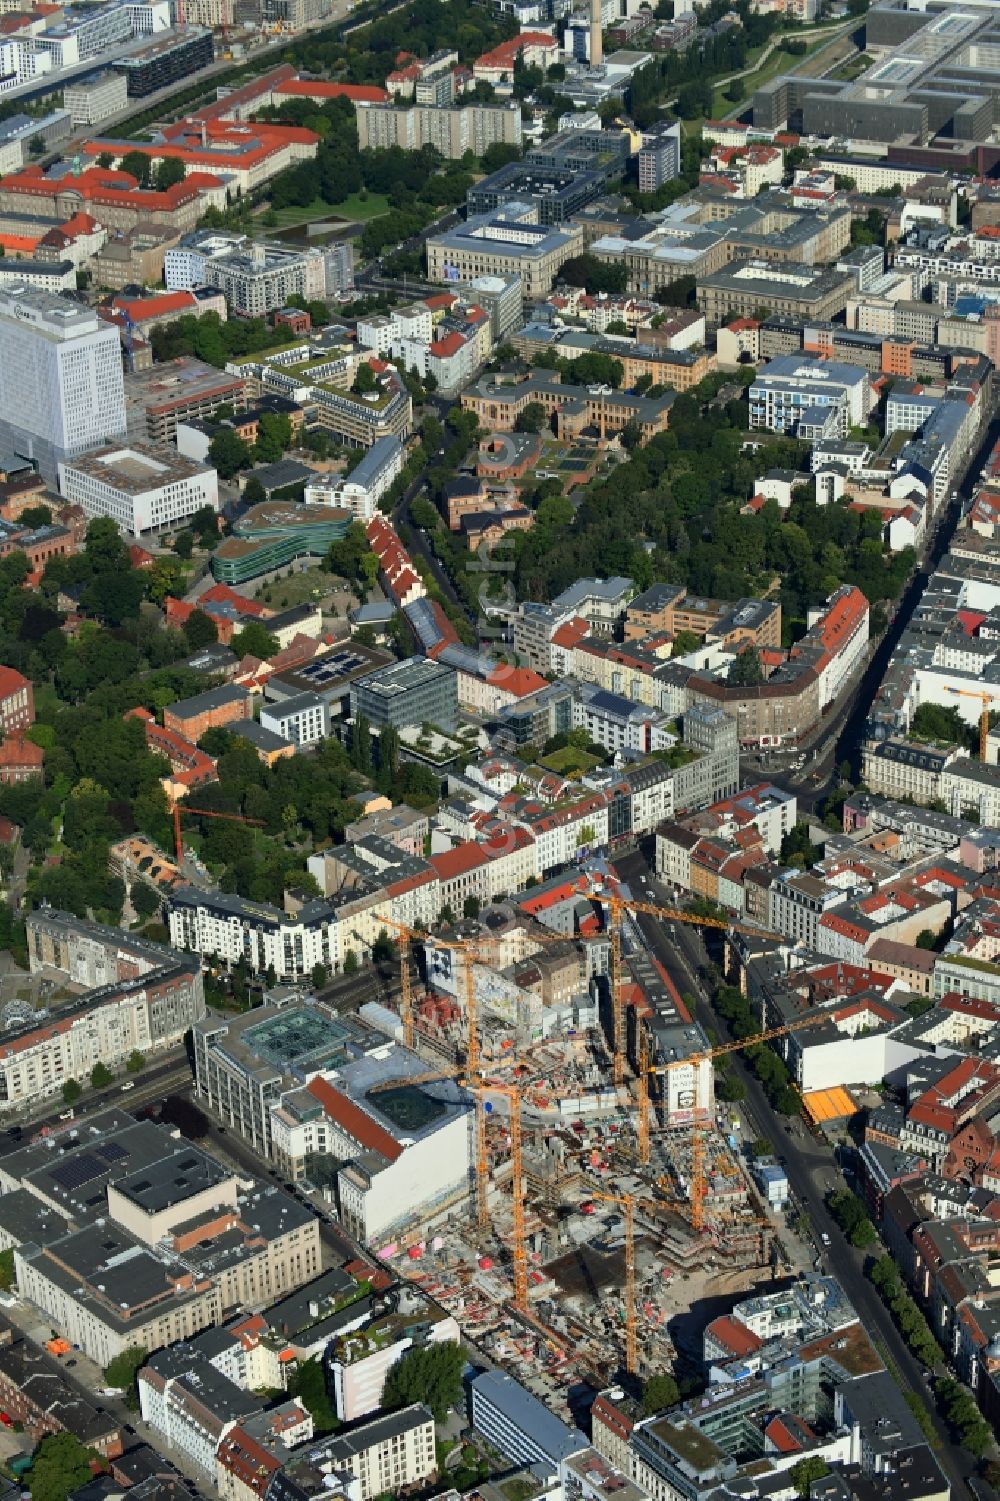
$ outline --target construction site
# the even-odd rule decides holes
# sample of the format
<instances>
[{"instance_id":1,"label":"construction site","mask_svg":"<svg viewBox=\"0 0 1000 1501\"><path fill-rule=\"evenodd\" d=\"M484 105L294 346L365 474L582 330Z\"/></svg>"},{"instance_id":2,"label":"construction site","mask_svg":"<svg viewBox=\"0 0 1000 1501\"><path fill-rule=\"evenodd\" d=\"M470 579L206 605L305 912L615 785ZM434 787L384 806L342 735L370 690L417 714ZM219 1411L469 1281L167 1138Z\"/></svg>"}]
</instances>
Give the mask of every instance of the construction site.
<instances>
[{"instance_id":1,"label":"construction site","mask_svg":"<svg viewBox=\"0 0 1000 1501\"><path fill-rule=\"evenodd\" d=\"M587 893L588 908L579 909L573 932L554 932L503 907L441 939L397 928L403 978L399 1014L404 1040L428 1065L408 1083L432 1090L435 1079L456 1079L468 1093L473 1136L469 1193L415 1222L380 1255L457 1317L468 1338L558 1410L582 1367L598 1386L623 1377L641 1380L697 1360L702 1325L719 1307L795 1268L788 1261L806 1255L784 1231L784 1219L768 1212L751 1175L737 1108L715 1104L714 1059L746 1044L713 1047L647 954L631 918L639 909L673 921L692 918L604 891Z\"/></svg>"}]
</instances>

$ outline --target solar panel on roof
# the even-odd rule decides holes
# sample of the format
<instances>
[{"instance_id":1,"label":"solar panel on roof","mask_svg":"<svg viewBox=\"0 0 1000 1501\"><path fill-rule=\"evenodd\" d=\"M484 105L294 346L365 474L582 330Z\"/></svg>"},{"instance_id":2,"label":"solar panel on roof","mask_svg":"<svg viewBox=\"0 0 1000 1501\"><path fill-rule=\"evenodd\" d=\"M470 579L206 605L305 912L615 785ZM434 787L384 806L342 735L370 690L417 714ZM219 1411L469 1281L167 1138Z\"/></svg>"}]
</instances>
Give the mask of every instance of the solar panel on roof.
<instances>
[{"instance_id":1,"label":"solar panel on roof","mask_svg":"<svg viewBox=\"0 0 1000 1501\"><path fill-rule=\"evenodd\" d=\"M106 1171L106 1165L91 1153L85 1152L77 1156L73 1156L52 1170L51 1177L60 1187L69 1192L81 1187Z\"/></svg>"},{"instance_id":2,"label":"solar panel on roof","mask_svg":"<svg viewBox=\"0 0 1000 1501\"><path fill-rule=\"evenodd\" d=\"M119 1161L126 1160L130 1155L129 1151L116 1141L99 1144L94 1150L96 1155L108 1164Z\"/></svg>"}]
</instances>

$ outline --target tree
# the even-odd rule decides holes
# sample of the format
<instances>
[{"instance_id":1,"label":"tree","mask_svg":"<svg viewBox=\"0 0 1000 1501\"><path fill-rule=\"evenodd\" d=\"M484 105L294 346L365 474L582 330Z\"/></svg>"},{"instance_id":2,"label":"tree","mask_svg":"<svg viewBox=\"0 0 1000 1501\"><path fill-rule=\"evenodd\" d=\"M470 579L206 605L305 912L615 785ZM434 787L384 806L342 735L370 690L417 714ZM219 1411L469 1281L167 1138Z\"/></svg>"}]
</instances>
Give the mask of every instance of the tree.
<instances>
[{"instance_id":1,"label":"tree","mask_svg":"<svg viewBox=\"0 0 1000 1501\"><path fill-rule=\"evenodd\" d=\"M52 522L52 512L48 506L39 504L25 508L20 514L18 519L20 524L25 527L31 529L49 526Z\"/></svg>"},{"instance_id":2,"label":"tree","mask_svg":"<svg viewBox=\"0 0 1000 1501\"><path fill-rule=\"evenodd\" d=\"M183 560L188 560L192 555L194 547L194 537L192 532L185 528L178 532L174 539L173 545L176 555Z\"/></svg>"},{"instance_id":3,"label":"tree","mask_svg":"<svg viewBox=\"0 0 1000 1501\"><path fill-rule=\"evenodd\" d=\"M349 949L345 954L343 966L343 971L344 975L357 973L359 966L357 955L353 949Z\"/></svg>"},{"instance_id":4,"label":"tree","mask_svg":"<svg viewBox=\"0 0 1000 1501\"><path fill-rule=\"evenodd\" d=\"M137 1373L145 1364L148 1357L147 1348L139 1346L127 1346L104 1368L104 1375L107 1386L122 1389L125 1393L125 1405L134 1410L138 1405L136 1386Z\"/></svg>"},{"instance_id":5,"label":"tree","mask_svg":"<svg viewBox=\"0 0 1000 1501\"><path fill-rule=\"evenodd\" d=\"M8 1291L14 1287L16 1279L16 1275L13 1246L0 1252L0 1289Z\"/></svg>"},{"instance_id":6,"label":"tree","mask_svg":"<svg viewBox=\"0 0 1000 1501\"><path fill-rule=\"evenodd\" d=\"M382 962L391 960L394 955L393 943L386 929L382 928L379 932L372 946L371 952L373 961Z\"/></svg>"},{"instance_id":7,"label":"tree","mask_svg":"<svg viewBox=\"0 0 1000 1501\"><path fill-rule=\"evenodd\" d=\"M697 649L703 639L695 633L689 630L683 629L677 632L671 647L671 658L684 656Z\"/></svg>"},{"instance_id":8,"label":"tree","mask_svg":"<svg viewBox=\"0 0 1000 1501\"><path fill-rule=\"evenodd\" d=\"M203 611L196 607L181 629L190 652L196 652L211 644L217 643L218 639L217 627L212 618Z\"/></svg>"},{"instance_id":9,"label":"tree","mask_svg":"<svg viewBox=\"0 0 1000 1501\"><path fill-rule=\"evenodd\" d=\"M287 1393L290 1398L298 1397L312 1415L316 1437L332 1432L339 1426L330 1398L324 1366L320 1357L314 1356L299 1364L288 1384Z\"/></svg>"},{"instance_id":10,"label":"tree","mask_svg":"<svg viewBox=\"0 0 1000 1501\"><path fill-rule=\"evenodd\" d=\"M107 170L113 167L114 158L111 152L100 152L96 160L97 167Z\"/></svg>"},{"instance_id":11,"label":"tree","mask_svg":"<svg viewBox=\"0 0 1000 1501\"><path fill-rule=\"evenodd\" d=\"M82 1091L81 1085L74 1079L68 1079L64 1081L62 1088L62 1095L64 1103L71 1106L75 1104L80 1098Z\"/></svg>"},{"instance_id":12,"label":"tree","mask_svg":"<svg viewBox=\"0 0 1000 1501\"><path fill-rule=\"evenodd\" d=\"M292 427L290 418L284 414L264 411L259 418L257 438L254 449L254 457L258 462L271 463L280 459L292 442Z\"/></svg>"},{"instance_id":13,"label":"tree","mask_svg":"<svg viewBox=\"0 0 1000 1501\"><path fill-rule=\"evenodd\" d=\"M239 657L250 655L266 661L279 651L279 644L276 638L267 631L266 626L260 620L252 620L231 638L231 648Z\"/></svg>"},{"instance_id":14,"label":"tree","mask_svg":"<svg viewBox=\"0 0 1000 1501\"><path fill-rule=\"evenodd\" d=\"M389 1410L420 1402L430 1408L437 1422L443 1422L451 1408L459 1406L462 1396L462 1373L465 1363L465 1352L459 1343L448 1342L410 1349L387 1373L382 1405Z\"/></svg>"},{"instance_id":15,"label":"tree","mask_svg":"<svg viewBox=\"0 0 1000 1501\"><path fill-rule=\"evenodd\" d=\"M181 160L173 158L164 158L157 165L154 176L154 183L157 191L165 192L175 185L184 181L186 174L184 165Z\"/></svg>"},{"instance_id":16,"label":"tree","mask_svg":"<svg viewBox=\"0 0 1000 1501\"><path fill-rule=\"evenodd\" d=\"M474 919L478 918L480 911L480 902L478 897L473 894L466 897L463 904L463 917L470 919Z\"/></svg>"},{"instance_id":17,"label":"tree","mask_svg":"<svg viewBox=\"0 0 1000 1501\"><path fill-rule=\"evenodd\" d=\"M355 375L353 386L354 391L359 394L371 394L378 388L374 373L369 363L363 360L359 365Z\"/></svg>"},{"instance_id":18,"label":"tree","mask_svg":"<svg viewBox=\"0 0 1000 1501\"><path fill-rule=\"evenodd\" d=\"M126 1068L129 1073L135 1074L140 1073L145 1066L146 1060L144 1055L139 1050L133 1050L129 1055L126 1061Z\"/></svg>"},{"instance_id":19,"label":"tree","mask_svg":"<svg viewBox=\"0 0 1000 1501\"><path fill-rule=\"evenodd\" d=\"M661 1373L651 1377L644 1385L642 1403L644 1415L653 1415L676 1405L680 1399L680 1391L677 1383L673 1376L665 1373Z\"/></svg>"},{"instance_id":20,"label":"tree","mask_svg":"<svg viewBox=\"0 0 1000 1501\"><path fill-rule=\"evenodd\" d=\"M144 152L133 150L124 154L119 163L119 169L135 178L141 187L147 187L151 181L152 169L150 158Z\"/></svg>"},{"instance_id":21,"label":"tree","mask_svg":"<svg viewBox=\"0 0 1000 1501\"><path fill-rule=\"evenodd\" d=\"M223 479L231 479L239 472L249 467L251 463L251 452L246 442L231 428L224 427L212 437L209 447L209 461Z\"/></svg>"},{"instance_id":22,"label":"tree","mask_svg":"<svg viewBox=\"0 0 1000 1501\"><path fill-rule=\"evenodd\" d=\"M370 775L372 768L372 748L370 726L366 716L360 712L355 719L351 737L351 763L364 775Z\"/></svg>"},{"instance_id":23,"label":"tree","mask_svg":"<svg viewBox=\"0 0 1000 1501\"><path fill-rule=\"evenodd\" d=\"M799 1496L804 1498L809 1496L811 1482L821 1479L830 1474L829 1467L824 1459L816 1455L805 1457L790 1469L789 1476Z\"/></svg>"},{"instance_id":24,"label":"tree","mask_svg":"<svg viewBox=\"0 0 1000 1501\"><path fill-rule=\"evenodd\" d=\"M937 936L932 929L922 929L916 939L916 946L925 950L931 951L935 950L937 941Z\"/></svg>"},{"instance_id":25,"label":"tree","mask_svg":"<svg viewBox=\"0 0 1000 1501\"><path fill-rule=\"evenodd\" d=\"M729 669L727 680L730 684L742 686L756 686L763 682L764 678L759 652L755 646L747 646L736 655Z\"/></svg>"},{"instance_id":26,"label":"tree","mask_svg":"<svg viewBox=\"0 0 1000 1501\"><path fill-rule=\"evenodd\" d=\"M630 453L642 445L642 432L641 427L637 420L633 418L626 423L619 436L623 447Z\"/></svg>"},{"instance_id":27,"label":"tree","mask_svg":"<svg viewBox=\"0 0 1000 1501\"><path fill-rule=\"evenodd\" d=\"M439 525L441 518L437 508L429 501L421 496L417 496L410 504L410 516L414 525L424 530L433 530Z\"/></svg>"},{"instance_id":28,"label":"tree","mask_svg":"<svg viewBox=\"0 0 1000 1501\"><path fill-rule=\"evenodd\" d=\"M520 411L515 422L515 430L519 432L539 434L546 423L546 410L540 401L530 401Z\"/></svg>"},{"instance_id":29,"label":"tree","mask_svg":"<svg viewBox=\"0 0 1000 1501\"><path fill-rule=\"evenodd\" d=\"M158 912L160 905L160 898L154 890L143 883L137 882L132 886L131 897L132 905L138 918L148 919Z\"/></svg>"},{"instance_id":30,"label":"tree","mask_svg":"<svg viewBox=\"0 0 1000 1501\"><path fill-rule=\"evenodd\" d=\"M319 989L326 983L328 976L326 966L318 961L313 967L311 975L312 985L314 989Z\"/></svg>"},{"instance_id":31,"label":"tree","mask_svg":"<svg viewBox=\"0 0 1000 1501\"><path fill-rule=\"evenodd\" d=\"M32 1501L66 1501L67 1496L92 1480L94 1472L104 1467L105 1462L95 1449L85 1448L69 1431L44 1436L33 1454L29 1483Z\"/></svg>"},{"instance_id":32,"label":"tree","mask_svg":"<svg viewBox=\"0 0 1000 1501\"><path fill-rule=\"evenodd\" d=\"M103 1062L98 1062L91 1071L90 1078L91 1085L95 1089L107 1088L114 1080L114 1075Z\"/></svg>"}]
</instances>

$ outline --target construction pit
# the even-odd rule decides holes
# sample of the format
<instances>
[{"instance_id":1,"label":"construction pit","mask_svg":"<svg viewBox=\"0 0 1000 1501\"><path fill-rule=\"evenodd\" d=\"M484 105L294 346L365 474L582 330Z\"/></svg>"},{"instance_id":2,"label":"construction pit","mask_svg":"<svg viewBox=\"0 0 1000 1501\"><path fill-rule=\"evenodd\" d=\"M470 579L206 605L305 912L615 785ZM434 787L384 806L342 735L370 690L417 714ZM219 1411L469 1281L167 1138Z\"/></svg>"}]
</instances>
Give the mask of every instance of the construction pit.
<instances>
[{"instance_id":1,"label":"construction pit","mask_svg":"<svg viewBox=\"0 0 1000 1501\"><path fill-rule=\"evenodd\" d=\"M638 1163L634 1105L624 1088L601 1116L554 1126L527 1090L521 1110L523 1213L528 1295L524 1309L515 1307L513 1173L509 1098L497 1097L486 1129L487 1223L477 1224L475 1193L436 1224L418 1228L397 1247L393 1269L425 1290L458 1319L466 1338L491 1360L516 1370L523 1383L556 1411L568 1416L568 1395L583 1368L592 1384L604 1385L630 1373L640 1382L655 1374L694 1366L700 1359L700 1331L712 1317L755 1288L765 1289L782 1269L776 1254L778 1226L768 1217L741 1158L715 1119L696 1122L698 1146L691 1126L652 1132L649 1165ZM632 1216L634 1280L631 1297L636 1329L633 1369L628 1370L628 1213ZM689 1190L698 1156L703 1187L699 1228L695 1226ZM538 1082L552 1094L567 1082L558 1077Z\"/></svg>"}]
</instances>

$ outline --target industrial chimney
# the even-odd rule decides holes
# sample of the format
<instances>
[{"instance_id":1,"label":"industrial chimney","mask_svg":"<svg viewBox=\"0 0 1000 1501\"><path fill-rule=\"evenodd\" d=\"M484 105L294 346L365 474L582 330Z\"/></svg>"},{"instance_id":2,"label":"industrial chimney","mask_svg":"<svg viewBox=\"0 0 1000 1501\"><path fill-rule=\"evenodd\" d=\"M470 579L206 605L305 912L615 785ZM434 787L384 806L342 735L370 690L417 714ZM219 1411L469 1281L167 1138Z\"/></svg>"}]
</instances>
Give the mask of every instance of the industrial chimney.
<instances>
[{"instance_id":1,"label":"industrial chimney","mask_svg":"<svg viewBox=\"0 0 1000 1501\"><path fill-rule=\"evenodd\" d=\"M602 21L602 0L590 0L590 65L592 69L600 68L603 61Z\"/></svg>"}]
</instances>

